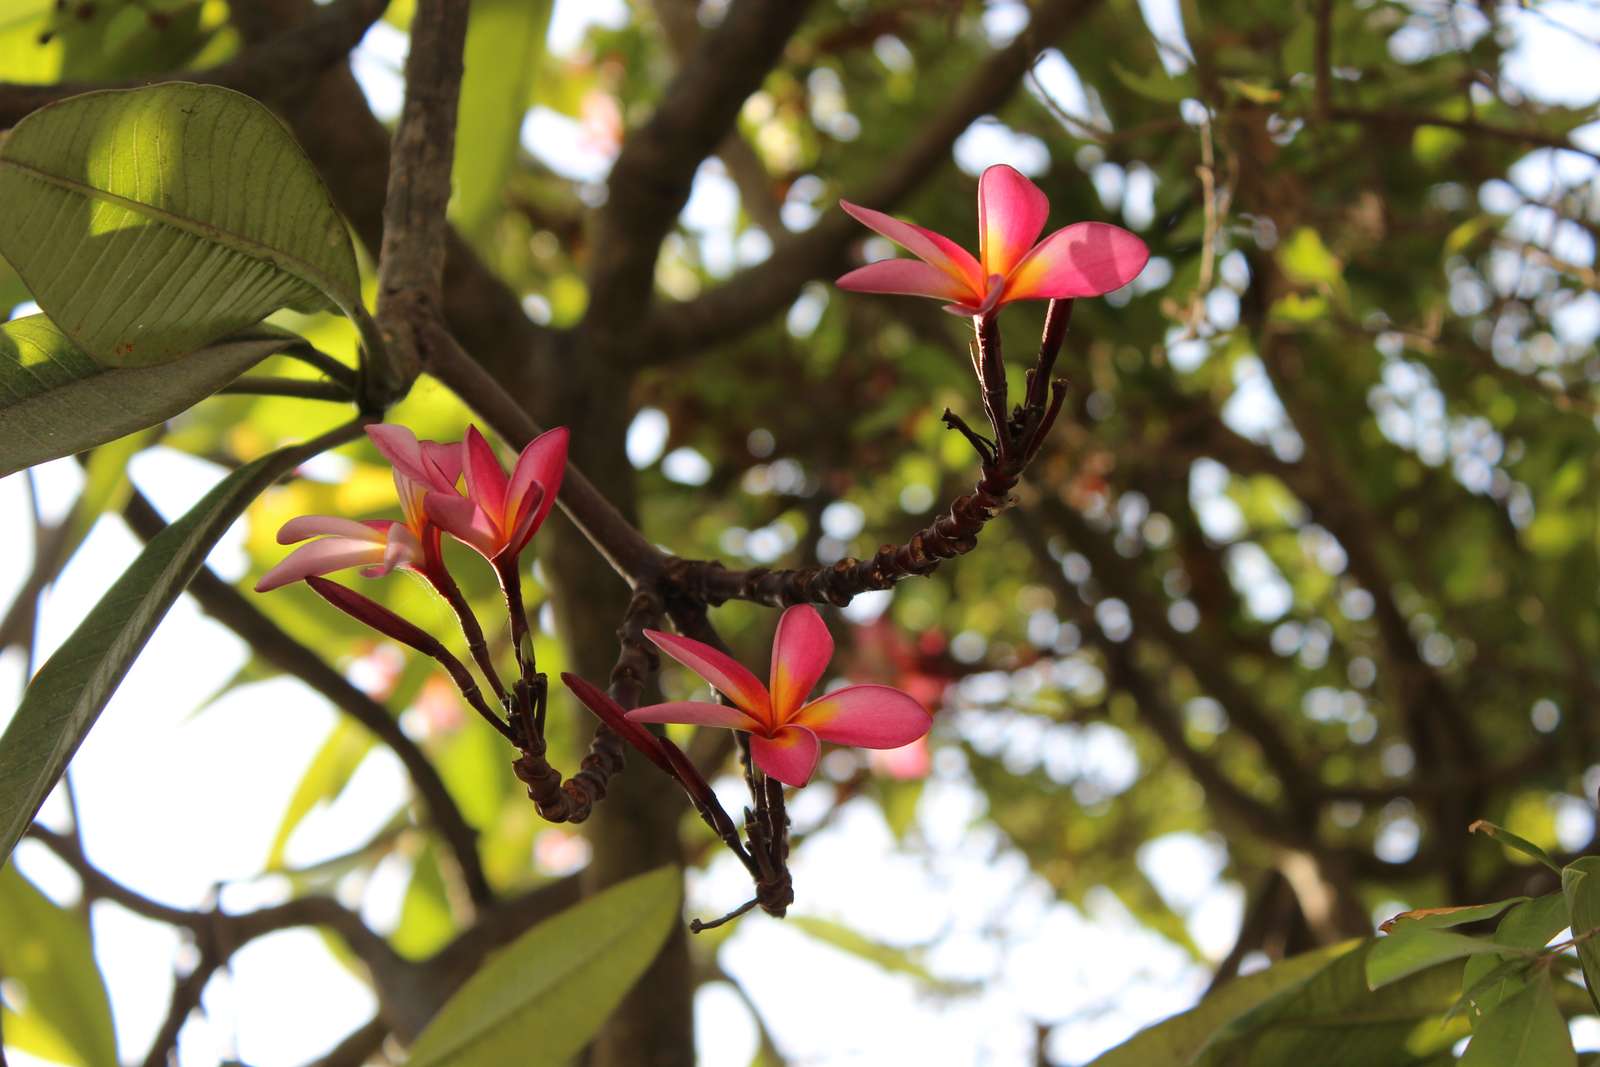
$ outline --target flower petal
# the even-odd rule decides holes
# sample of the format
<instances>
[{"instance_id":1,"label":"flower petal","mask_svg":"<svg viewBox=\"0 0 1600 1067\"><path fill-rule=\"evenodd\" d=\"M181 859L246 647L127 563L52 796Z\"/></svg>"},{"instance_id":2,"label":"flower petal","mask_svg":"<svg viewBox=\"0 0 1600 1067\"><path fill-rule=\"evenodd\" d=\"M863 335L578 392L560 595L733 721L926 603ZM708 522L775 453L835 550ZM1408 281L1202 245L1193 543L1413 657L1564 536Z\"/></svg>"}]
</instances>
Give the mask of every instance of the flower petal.
<instances>
[{"instance_id":1,"label":"flower petal","mask_svg":"<svg viewBox=\"0 0 1600 1067\"><path fill-rule=\"evenodd\" d=\"M776 722L782 723L792 718L820 679L833 655L834 643L825 623L815 608L810 605L795 605L786 610L780 619L774 639L770 673L770 698Z\"/></svg>"},{"instance_id":2,"label":"flower petal","mask_svg":"<svg viewBox=\"0 0 1600 1067\"><path fill-rule=\"evenodd\" d=\"M931 716L916 700L900 690L884 685L865 684L845 687L828 694L802 708L791 722L811 730L822 739L834 743L866 748L886 749L901 747L927 734L932 724Z\"/></svg>"},{"instance_id":3,"label":"flower petal","mask_svg":"<svg viewBox=\"0 0 1600 1067\"><path fill-rule=\"evenodd\" d=\"M405 427L395 424L382 423L366 427L366 432L374 445L396 470L415 481L428 481L429 473L423 459L422 447L412 431Z\"/></svg>"},{"instance_id":4,"label":"flower petal","mask_svg":"<svg viewBox=\"0 0 1600 1067\"><path fill-rule=\"evenodd\" d=\"M462 446L464 471L468 498L486 513L492 522L499 526L506 509L507 489L508 482L504 470L492 448L475 426L469 426Z\"/></svg>"},{"instance_id":5,"label":"flower petal","mask_svg":"<svg viewBox=\"0 0 1600 1067\"><path fill-rule=\"evenodd\" d=\"M513 517L513 523L505 540L507 550L513 553L520 553L537 529L542 503L545 496L542 487L534 483L522 500L520 513Z\"/></svg>"},{"instance_id":6,"label":"flower petal","mask_svg":"<svg viewBox=\"0 0 1600 1067\"><path fill-rule=\"evenodd\" d=\"M980 299L971 288L964 283L925 263L907 259L885 259L853 270L838 278L835 283L837 287L848 291L921 296L961 303Z\"/></svg>"},{"instance_id":7,"label":"flower petal","mask_svg":"<svg viewBox=\"0 0 1600 1067\"><path fill-rule=\"evenodd\" d=\"M319 575L359 565L379 565L385 562L385 546L368 541L342 537L327 537L301 546L264 574L255 587L256 592L265 592L314 575Z\"/></svg>"},{"instance_id":8,"label":"flower petal","mask_svg":"<svg viewBox=\"0 0 1600 1067\"><path fill-rule=\"evenodd\" d=\"M626 713L629 720L638 723L674 723L727 728L748 731L759 729L760 724L737 708L718 703L694 701L660 703L639 708Z\"/></svg>"},{"instance_id":9,"label":"flower petal","mask_svg":"<svg viewBox=\"0 0 1600 1067\"><path fill-rule=\"evenodd\" d=\"M511 477L506 497L506 508L520 512L521 502L534 484L540 486L544 493L533 514L532 531L537 530L555 503L563 478L568 451L569 431L564 427L557 427L538 436L525 447L519 456ZM514 520L507 525L518 524Z\"/></svg>"},{"instance_id":10,"label":"flower petal","mask_svg":"<svg viewBox=\"0 0 1600 1067\"><path fill-rule=\"evenodd\" d=\"M462 473L464 461L464 450L463 443L444 443L433 441L421 441L420 445L424 464L436 478L435 487L442 490L454 489Z\"/></svg>"},{"instance_id":11,"label":"flower petal","mask_svg":"<svg viewBox=\"0 0 1600 1067\"><path fill-rule=\"evenodd\" d=\"M697 674L733 701L739 708L759 721L768 722L771 718L771 706L767 691L752 672L731 657L704 643L680 636L647 629L644 633L657 647Z\"/></svg>"},{"instance_id":12,"label":"flower petal","mask_svg":"<svg viewBox=\"0 0 1600 1067\"><path fill-rule=\"evenodd\" d=\"M803 727L789 726L780 729L775 737L769 738L754 733L751 738L751 755L757 766L767 775L787 785L798 788L807 784L819 760L820 748L817 736Z\"/></svg>"},{"instance_id":13,"label":"flower petal","mask_svg":"<svg viewBox=\"0 0 1600 1067\"><path fill-rule=\"evenodd\" d=\"M335 516L315 515L303 515L290 520L281 527L277 535L278 544L292 544L315 536L328 535L367 541L380 545L384 543L387 535L366 523Z\"/></svg>"},{"instance_id":14,"label":"flower petal","mask_svg":"<svg viewBox=\"0 0 1600 1067\"><path fill-rule=\"evenodd\" d=\"M1028 252L1041 233L1048 215L1048 200L1036 185L1011 166L999 164L987 168L980 178L978 195L981 269L985 276L1006 276Z\"/></svg>"},{"instance_id":15,"label":"flower petal","mask_svg":"<svg viewBox=\"0 0 1600 1067\"><path fill-rule=\"evenodd\" d=\"M1139 275L1149 258L1149 251L1141 239L1123 228L1100 222L1080 222L1058 230L1034 247L1013 270L1007 279L1003 301L1050 298L1054 299L1096 296L1118 289Z\"/></svg>"},{"instance_id":16,"label":"flower petal","mask_svg":"<svg viewBox=\"0 0 1600 1067\"><path fill-rule=\"evenodd\" d=\"M432 523L489 559L493 559L504 546L502 535L482 509L471 500L452 493L433 491L425 494L424 505L427 516Z\"/></svg>"},{"instance_id":17,"label":"flower petal","mask_svg":"<svg viewBox=\"0 0 1600 1067\"><path fill-rule=\"evenodd\" d=\"M862 224L900 245L929 265L948 275L953 280L971 289L981 290L983 274L976 259L957 243L938 233L880 212L841 200L840 207Z\"/></svg>"}]
</instances>

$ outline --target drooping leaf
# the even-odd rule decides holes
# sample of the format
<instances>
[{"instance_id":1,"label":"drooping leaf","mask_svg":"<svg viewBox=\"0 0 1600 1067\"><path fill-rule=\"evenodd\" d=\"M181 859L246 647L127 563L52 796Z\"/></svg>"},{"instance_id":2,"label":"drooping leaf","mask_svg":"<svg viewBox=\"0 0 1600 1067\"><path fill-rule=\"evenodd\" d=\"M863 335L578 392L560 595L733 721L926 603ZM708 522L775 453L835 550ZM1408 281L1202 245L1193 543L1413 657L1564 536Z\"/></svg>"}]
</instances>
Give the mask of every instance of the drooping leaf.
<instances>
[{"instance_id":1,"label":"drooping leaf","mask_svg":"<svg viewBox=\"0 0 1600 1067\"><path fill-rule=\"evenodd\" d=\"M1367 980L1370 988L1376 990L1401 979L1444 962L1473 955L1489 953L1533 955L1533 950L1506 945L1485 937L1481 938L1441 929L1401 926L1396 932L1377 940L1367 957Z\"/></svg>"},{"instance_id":2,"label":"drooping leaf","mask_svg":"<svg viewBox=\"0 0 1600 1067\"><path fill-rule=\"evenodd\" d=\"M952 992L960 988L961 984L938 978L922 963L914 949L901 948L873 938L844 923L815 916L791 915L786 921L815 939L872 964L890 973L905 975L935 990Z\"/></svg>"},{"instance_id":3,"label":"drooping leaf","mask_svg":"<svg viewBox=\"0 0 1600 1067\"><path fill-rule=\"evenodd\" d=\"M12 864L0 864L0 973L22 985L27 1007L15 1020L27 1020L26 1030L36 1036L30 1044L69 1055L72 1063L93 1067L113 1067L117 1064L115 1039L107 994L93 954L88 930L80 915L59 907L26 880ZM9 1017L5 1036L10 1043L17 1037Z\"/></svg>"},{"instance_id":4,"label":"drooping leaf","mask_svg":"<svg viewBox=\"0 0 1600 1067\"><path fill-rule=\"evenodd\" d=\"M530 929L480 969L443 1007L413 1045L407 1067L485 1067L513 1062L525 1067L559 1067L584 1046L656 954L680 915L681 874L668 866L623 882Z\"/></svg>"},{"instance_id":5,"label":"drooping leaf","mask_svg":"<svg viewBox=\"0 0 1600 1067\"><path fill-rule=\"evenodd\" d=\"M1210 995L1192 1009L1155 1024L1094 1060L1088 1067L1143 1067L1149 1063L1179 1066L1192 1063L1214 1035L1231 1022L1275 996L1304 983L1336 959L1352 950L1359 942L1350 942L1285 959L1262 971L1234 979Z\"/></svg>"},{"instance_id":6,"label":"drooping leaf","mask_svg":"<svg viewBox=\"0 0 1600 1067\"><path fill-rule=\"evenodd\" d=\"M0 436L0 476L45 461L89 449L159 423L211 395L254 364L301 341L295 335L267 326L256 326L209 345L176 362L158 367L106 367L89 358L44 315L34 315L0 324L0 417L6 429Z\"/></svg>"},{"instance_id":7,"label":"drooping leaf","mask_svg":"<svg viewBox=\"0 0 1600 1067\"><path fill-rule=\"evenodd\" d=\"M89 614L33 678L0 742L0 856L8 855L147 640L222 534L263 489L304 461L350 437L349 427L309 443L273 452L231 473L183 516L150 541L129 569L109 588Z\"/></svg>"},{"instance_id":8,"label":"drooping leaf","mask_svg":"<svg viewBox=\"0 0 1600 1067\"><path fill-rule=\"evenodd\" d=\"M266 866L269 870L282 868L285 861L285 853L289 840L304 818L320 803L333 801L338 797L374 744L372 734L346 717L341 717L335 723L321 747L310 763L291 797L269 850Z\"/></svg>"},{"instance_id":9,"label":"drooping leaf","mask_svg":"<svg viewBox=\"0 0 1600 1067\"><path fill-rule=\"evenodd\" d=\"M1465 1054L1460 1061L1461 1067L1576 1067L1577 1058L1567 1024L1556 1003L1548 972L1541 974L1524 989L1488 1013L1477 1026Z\"/></svg>"},{"instance_id":10,"label":"drooping leaf","mask_svg":"<svg viewBox=\"0 0 1600 1067\"><path fill-rule=\"evenodd\" d=\"M418 960L425 959L444 947L456 931L457 927L450 905L448 889L440 867L437 849L431 844L419 851L412 864L411 878L402 900L400 916L391 938L391 945L405 958Z\"/></svg>"},{"instance_id":11,"label":"drooping leaf","mask_svg":"<svg viewBox=\"0 0 1600 1067\"><path fill-rule=\"evenodd\" d=\"M454 215L463 231L472 236L479 233L498 205L518 149L518 142L524 111L517 104L527 100L544 58L544 43L553 7L553 0L472 0L464 57L465 66L456 138L454 177Z\"/></svg>"},{"instance_id":12,"label":"drooping leaf","mask_svg":"<svg viewBox=\"0 0 1600 1067\"><path fill-rule=\"evenodd\" d=\"M221 87L168 83L134 90L109 90L70 97L30 113L0 145L0 252L15 268L47 315L92 359L111 366L151 366L185 355L284 306L312 312L332 306L354 316L359 308L359 277L349 236L319 176L280 121L254 99Z\"/></svg>"},{"instance_id":13,"label":"drooping leaf","mask_svg":"<svg viewBox=\"0 0 1600 1067\"><path fill-rule=\"evenodd\" d=\"M1600 1009L1600 939L1600 891L1600 856L1588 856L1576 860L1562 871L1562 887L1567 904L1571 929L1591 998Z\"/></svg>"}]
</instances>

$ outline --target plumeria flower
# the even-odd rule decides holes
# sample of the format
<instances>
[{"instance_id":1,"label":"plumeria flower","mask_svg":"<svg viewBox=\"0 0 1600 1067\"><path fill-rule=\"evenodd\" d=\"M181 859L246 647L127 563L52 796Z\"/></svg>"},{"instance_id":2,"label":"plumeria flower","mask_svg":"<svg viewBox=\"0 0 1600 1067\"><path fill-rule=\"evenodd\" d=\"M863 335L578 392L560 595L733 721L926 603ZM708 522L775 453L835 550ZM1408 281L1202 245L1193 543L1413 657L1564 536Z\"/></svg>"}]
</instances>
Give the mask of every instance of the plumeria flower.
<instances>
[{"instance_id":1,"label":"plumeria flower","mask_svg":"<svg viewBox=\"0 0 1600 1067\"><path fill-rule=\"evenodd\" d=\"M809 604L790 607L781 618L774 641L769 689L739 662L700 641L650 630L644 632L660 649L695 672L730 700L734 706L705 702L671 702L639 708L626 714L630 721L642 723L680 723L731 728L751 733L751 754L757 766L769 776L793 787L807 784L819 759L819 741L884 750L901 747L927 734L932 721L927 711L909 695L888 686L868 684L847 686L806 702L833 655L833 641L819 613Z\"/></svg>"},{"instance_id":2,"label":"plumeria flower","mask_svg":"<svg viewBox=\"0 0 1600 1067\"><path fill-rule=\"evenodd\" d=\"M524 447L508 477L490 445L475 427L469 427L461 448L461 460L465 475L466 497L455 492L454 483L428 491L423 499L427 515L437 526L471 547L492 562L503 557L514 558L535 534L554 504L563 478L568 445L568 431L563 426L543 433Z\"/></svg>"},{"instance_id":3,"label":"plumeria flower","mask_svg":"<svg viewBox=\"0 0 1600 1067\"><path fill-rule=\"evenodd\" d=\"M980 178L978 196L980 251L976 259L958 244L940 234L841 199L841 207L861 223L911 252L917 259L885 259L851 271L837 280L838 287L851 291L925 296L949 301L944 310L960 315L985 316L1004 304L1020 300L1098 296L1124 286L1141 272L1150 255L1142 239L1119 226L1098 222L1081 222L1066 226L1038 241L1048 215L1048 200L1039 188L1013 168L1004 164L988 167Z\"/></svg>"},{"instance_id":4,"label":"plumeria flower","mask_svg":"<svg viewBox=\"0 0 1600 1067\"><path fill-rule=\"evenodd\" d=\"M309 515L293 518L278 531L277 542L286 545L317 538L298 548L263 576L254 589L262 593L309 577L358 566L365 577L379 577L398 567L424 571L439 565L439 532L427 515L423 502L428 493L447 490L453 494L463 466L461 445L418 440L411 431L398 425L382 424L367 427L367 433L380 452L391 462L404 521L382 520L358 521L335 516Z\"/></svg>"}]
</instances>

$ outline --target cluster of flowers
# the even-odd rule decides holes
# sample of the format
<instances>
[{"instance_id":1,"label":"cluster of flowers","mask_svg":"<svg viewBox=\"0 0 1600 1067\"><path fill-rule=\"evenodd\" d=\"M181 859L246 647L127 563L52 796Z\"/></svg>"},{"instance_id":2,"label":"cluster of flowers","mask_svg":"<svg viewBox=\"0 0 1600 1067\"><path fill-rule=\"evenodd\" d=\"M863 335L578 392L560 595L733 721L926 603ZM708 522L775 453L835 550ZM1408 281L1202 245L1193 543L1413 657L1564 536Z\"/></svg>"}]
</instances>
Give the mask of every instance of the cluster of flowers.
<instances>
[{"instance_id":1,"label":"cluster of flowers","mask_svg":"<svg viewBox=\"0 0 1600 1067\"><path fill-rule=\"evenodd\" d=\"M380 425L368 429L372 441L392 464L404 521L363 521L316 515L293 519L278 532L282 544L312 539L270 570L256 586L259 592L353 566L372 578L398 567L418 572L454 605L462 604L439 550L445 532L477 551L494 565L508 593L515 631L526 633L519 593L512 597L518 557L554 504L565 466L568 433L562 428L544 434L525 447L509 476L475 427L456 445L420 440L402 426ZM750 757L766 775L795 788L807 784L819 760L820 741L877 749L899 748L923 737L930 728L930 714L911 695L884 685L849 685L808 701L833 655L833 641L819 613L807 604L789 608L780 619L772 653L769 685L716 647L682 636L646 630L649 639L720 692L727 703L679 700L626 711L596 686L568 674L562 679L584 704L634 747L684 784L692 796L709 791L680 750L642 724L677 723L730 728L750 734ZM1012 167L997 165L984 171L978 189L980 248L976 258L949 237L842 200L844 211L918 257L874 262L838 278L840 288L861 292L907 294L946 300L946 310L985 323L1006 303L1034 299L1062 300L1105 294L1134 280L1149 258L1143 241L1120 227L1092 221L1068 225L1039 241L1050 208L1043 192ZM503 694L485 658L480 665Z\"/></svg>"}]
</instances>

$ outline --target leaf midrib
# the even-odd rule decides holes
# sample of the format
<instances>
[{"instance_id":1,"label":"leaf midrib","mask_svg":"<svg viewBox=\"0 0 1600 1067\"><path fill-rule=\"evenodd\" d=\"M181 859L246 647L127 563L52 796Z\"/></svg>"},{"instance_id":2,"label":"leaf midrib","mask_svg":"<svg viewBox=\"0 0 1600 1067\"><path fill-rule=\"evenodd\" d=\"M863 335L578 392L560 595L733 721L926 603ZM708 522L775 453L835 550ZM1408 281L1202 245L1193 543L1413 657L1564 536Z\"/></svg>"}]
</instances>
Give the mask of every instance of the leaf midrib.
<instances>
[{"instance_id":1,"label":"leaf midrib","mask_svg":"<svg viewBox=\"0 0 1600 1067\"><path fill-rule=\"evenodd\" d=\"M337 285L304 259L222 227L177 214L149 203L114 193L79 180L65 177L16 160L0 157L0 169L9 168L45 183L89 198L116 204L136 213L218 244L235 249L284 271L323 294L348 314L354 295L342 293Z\"/></svg>"}]
</instances>

